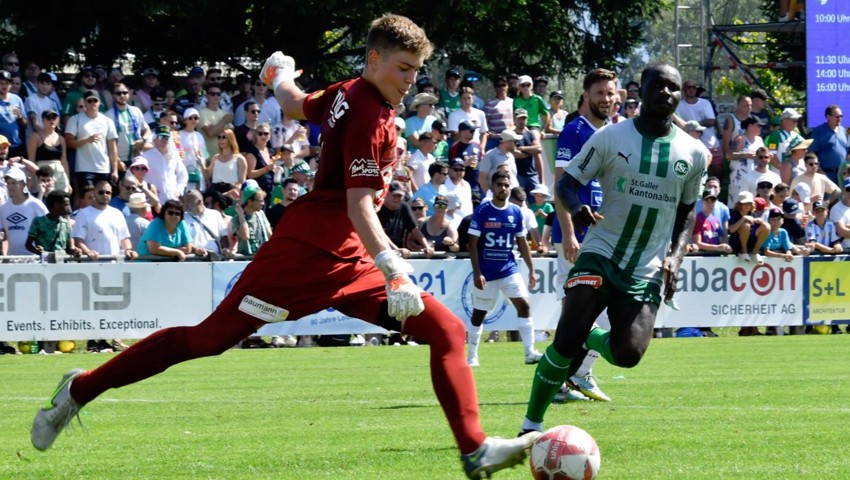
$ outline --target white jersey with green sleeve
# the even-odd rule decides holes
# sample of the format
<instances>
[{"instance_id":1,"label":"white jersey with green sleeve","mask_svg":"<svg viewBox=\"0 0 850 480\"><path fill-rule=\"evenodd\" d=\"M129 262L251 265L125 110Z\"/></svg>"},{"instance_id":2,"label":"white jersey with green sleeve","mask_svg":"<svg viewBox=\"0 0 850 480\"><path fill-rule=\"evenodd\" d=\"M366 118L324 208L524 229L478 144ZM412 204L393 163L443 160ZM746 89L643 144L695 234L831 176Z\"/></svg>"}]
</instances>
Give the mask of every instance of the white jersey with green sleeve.
<instances>
[{"instance_id":1,"label":"white jersey with green sleeve","mask_svg":"<svg viewBox=\"0 0 850 480\"><path fill-rule=\"evenodd\" d=\"M703 144L674 126L670 135L660 138L642 135L637 129L632 119L605 127L591 137L565 170L584 185L596 177L602 186L604 202L598 212L605 218L590 229L581 246L581 253L595 253L607 258L637 281L649 281L660 285L662 281L661 267L670 245L678 204L694 204L699 197L707 167L711 155Z\"/></svg>"}]
</instances>

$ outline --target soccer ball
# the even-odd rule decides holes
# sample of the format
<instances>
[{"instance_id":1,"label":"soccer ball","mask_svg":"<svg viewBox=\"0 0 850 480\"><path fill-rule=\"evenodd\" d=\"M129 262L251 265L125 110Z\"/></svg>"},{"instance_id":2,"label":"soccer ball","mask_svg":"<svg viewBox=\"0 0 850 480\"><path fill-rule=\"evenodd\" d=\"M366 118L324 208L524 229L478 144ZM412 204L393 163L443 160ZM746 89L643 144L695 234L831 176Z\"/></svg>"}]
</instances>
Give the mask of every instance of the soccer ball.
<instances>
[{"instance_id":1,"label":"soccer ball","mask_svg":"<svg viewBox=\"0 0 850 480\"><path fill-rule=\"evenodd\" d=\"M601 458L598 447L594 439L584 430L575 426L561 425L552 428L543 433L532 445L530 466L534 480L591 480L595 478L600 468Z\"/></svg>"}]
</instances>

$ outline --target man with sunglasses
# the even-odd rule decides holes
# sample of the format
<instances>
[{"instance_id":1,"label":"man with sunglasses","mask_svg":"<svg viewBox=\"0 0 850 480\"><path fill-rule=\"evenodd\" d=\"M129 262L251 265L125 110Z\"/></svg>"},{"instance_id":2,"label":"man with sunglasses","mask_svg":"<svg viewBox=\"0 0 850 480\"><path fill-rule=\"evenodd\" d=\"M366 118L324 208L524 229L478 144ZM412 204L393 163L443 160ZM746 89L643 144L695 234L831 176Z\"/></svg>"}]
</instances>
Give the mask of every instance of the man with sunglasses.
<instances>
[{"instance_id":1,"label":"man with sunglasses","mask_svg":"<svg viewBox=\"0 0 850 480\"><path fill-rule=\"evenodd\" d=\"M826 122L816 127L811 131L810 138L814 141L809 149L820 159L820 166L826 176L834 183L839 183L838 169L848 160L848 137L842 124L843 116L842 109L836 105L829 105L825 111Z\"/></svg>"},{"instance_id":2,"label":"man with sunglasses","mask_svg":"<svg viewBox=\"0 0 850 480\"><path fill-rule=\"evenodd\" d=\"M83 254L94 260L103 255L119 255L123 252L127 259L134 259L138 257L137 253L132 249L130 235L124 215L116 208L109 206L113 193L111 183L106 180L100 180L95 185L95 195L94 200L91 204L77 212L72 234L77 246Z\"/></svg>"},{"instance_id":3,"label":"man with sunglasses","mask_svg":"<svg viewBox=\"0 0 850 480\"><path fill-rule=\"evenodd\" d=\"M533 82L531 77L527 75L523 75L519 77L519 88L518 93L513 102L514 113L519 109L525 110L528 114L527 128L532 129L541 130L543 126L547 124L549 119L548 108L543 98L532 91L532 86Z\"/></svg>"},{"instance_id":4,"label":"man with sunglasses","mask_svg":"<svg viewBox=\"0 0 850 480\"><path fill-rule=\"evenodd\" d=\"M473 213L472 189L470 184L464 179L465 169L463 160L456 158L449 162L449 174L444 184L446 189L447 195L453 193L460 199L459 213L462 218Z\"/></svg>"},{"instance_id":5,"label":"man with sunglasses","mask_svg":"<svg viewBox=\"0 0 850 480\"><path fill-rule=\"evenodd\" d=\"M781 183L781 177L776 173L769 169L772 156L770 152L766 147L762 146L757 149L755 153L756 161L756 168L746 176L743 183L745 189L751 193L756 197L760 197L769 200L772 187Z\"/></svg>"},{"instance_id":6,"label":"man with sunglasses","mask_svg":"<svg viewBox=\"0 0 850 480\"><path fill-rule=\"evenodd\" d=\"M150 135L150 128L144 120L144 115L140 108L129 104L131 91L126 84L118 82L114 85L113 100L113 107L106 113L115 124L118 136L117 141L118 157L123 166L119 166L119 170L124 171L130 164L135 156L140 155L145 148L145 139Z\"/></svg>"},{"instance_id":7,"label":"man with sunglasses","mask_svg":"<svg viewBox=\"0 0 850 480\"><path fill-rule=\"evenodd\" d=\"M223 108L221 103L222 101L223 91L220 85L212 84L207 87L205 98L206 102L204 107L199 109L199 119L197 127L203 134L208 153L210 158L221 151L216 137L228 128L233 128L234 114L228 109ZM240 144L240 151L245 151L241 142ZM235 131L238 142L240 139L239 134Z\"/></svg>"},{"instance_id":8,"label":"man with sunglasses","mask_svg":"<svg viewBox=\"0 0 850 480\"><path fill-rule=\"evenodd\" d=\"M804 158L804 162L806 169L804 173L795 177L789 187L794 191L798 185L802 183L808 186L810 194L810 198L805 202L809 207L813 201L828 201L841 196L841 189L826 175L820 172L821 165L819 157L815 154L810 152L805 154Z\"/></svg>"},{"instance_id":9,"label":"man with sunglasses","mask_svg":"<svg viewBox=\"0 0 850 480\"><path fill-rule=\"evenodd\" d=\"M489 130L487 133L487 141L485 147L486 152L498 146L500 142L499 134L506 129L513 129L513 99L508 96L508 82L506 77L502 76L497 76L494 82L495 97L486 103L483 110L485 114L486 120Z\"/></svg>"},{"instance_id":10,"label":"man with sunglasses","mask_svg":"<svg viewBox=\"0 0 850 480\"><path fill-rule=\"evenodd\" d=\"M93 185L104 180L111 180L114 184L118 178L118 167L117 132L114 121L98 111L102 103L98 91L88 90L83 95L85 109L69 118L64 135L68 148L76 149L76 159L74 177L74 191L78 196L83 190L82 186L89 184Z\"/></svg>"},{"instance_id":11,"label":"man with sunglasses","mask_svg":"<svg viewBox=\"0 0 850 480\"><path fill-rule=\"evenodd\" d=\"M227 112L232 112L233 108L233 102L229 94L224 89L224 78L221 69L217 68L210 68L207 72L205 87L205 95L201 97L195 108L199 110L207 105L210 97L209 90L214 87L218 89L220 94L219 108Z\"/></svg>"}]
</instances>

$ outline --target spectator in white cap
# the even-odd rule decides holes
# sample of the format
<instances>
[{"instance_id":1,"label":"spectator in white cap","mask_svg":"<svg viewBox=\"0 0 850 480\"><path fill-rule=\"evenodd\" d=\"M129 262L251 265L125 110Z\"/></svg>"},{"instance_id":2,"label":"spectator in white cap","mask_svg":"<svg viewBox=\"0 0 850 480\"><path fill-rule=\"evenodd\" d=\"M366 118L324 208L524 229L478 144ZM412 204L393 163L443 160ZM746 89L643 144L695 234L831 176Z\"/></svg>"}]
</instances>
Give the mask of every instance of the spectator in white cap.
<instances>
[{"instance_id":1,"label":"spectator in white cap","mask_svg":"<svg viewBox=\"0 0 850 480\"><path fill-rule=\"evenodd\" d=\"M408 145L406 138L404 136L405 129L406 127L405 120L400 117L394 117L394 123L397 133L397 141L396 146L398 150L399 155L407 151Z\"/></svg>"},{"instance_id":2,"label":"spectator in white cap","mask_svg":"<svg viewBox=\"0 0 850 480\"><path fill-rule=\"evenodd\" d=\"M683 128L684 131L697 140L701 140L702 132L707 128L699 124L696 120L691 120L684 123Z\"/></svg>"},{"instance_id":3,"label":"spectator in white cap","mask_svg":"<svg viewBox=\"0 0 850 480\"><path fill-rule=\"evenodd\" d=\"M747 263L751 262L759 265L765 263L759 252L770 231L768 222L756 216L754 212L755 207L754 196L749 191L743 191L738 194L736 205L730 210L729 231L729 243L739 260Z\"/></svg>"},{"instance_id":4,"label":"spectator in white cap","mask_svg":"<svg viewBox=\"0 0 850 480\"><path fill-rule=\"evenodd\" d=\"M433 113L438 100L437 96L424 92L416 95L410 105L409 110L415 114L405 119L405 124L404 135L408 142L408 150L412 152L419 148L419 139L421 134L427 132L431 132L433 122L438 119Z\"/></svg>"},{"instance_id":5,"label":"spectator in white cap","mask_svg":"<svg viewBox=\"0 0 850 480\"><path fill-rule=\"evenodd\" d=\"M206 187L202 172L206 169L206 160L209 156L206 145L206 141L203 135L198 129L200 119L200 115L197 109L191 107L184 110L183 123L183 127L179 132L179 152L182 158L188 176L186 190L193 189L204 190Z\"/></svg>"},{"instance_id":6,"label":"spectator in white cap","mask_svg":"<svg viewBox=\"0 0 850 480\"><path fill-rule=\"evenodd\" d=\"M139 242L150 223L151 217L150 205L147 201L145 194L140 192L130 194L129 199L126 203L126 207L129 214L126 218L127 227L130 235L130 240L133 250L138 250Z\"/></svg>"},{"instance_id":7,"label":"spectator in white cap","mask_svg":"<svg viewBox=\"0 0 850 480\"><path fill-rule=\"evenodd\" d=\"M803 139L797 131L798 120L802 117L795 109L789 107L784 109L781 114L780 124L780 128L776 129L766 136L764 142L768 149L774 154L781 164L778 172L785 183L791 182L790 171L796 165L790 160L791 152L791 144L798 144Z\"/></svg>"},{"instance_id":8,"label":"spectator in white cap","mask_svg":"<svg viewBox=\"0 0 850 480\"><path fill-rule=\"evenodd\" d=\"M532 92L532 88L533 82L531 77L527 75L521 75L519 78L519 88L517 96L515 97L513 106L514 110L521 109L525 110L528 114L527 128L532 129L541 130L549 121L548 107L542 97Z\"/></svg>"},{"instance_id":9,"label":"spectator in white cap","mask_svg":"<svg viewBox=\"0 0 850 480\"><path fill-rule=\"evenodd\" d=\"M522 140L522 137L514 131L509 129L504 129L499 136L500 142L497 147L486 153L479 164L479 171L478 180L481 191L490 193L490 180L492 176L502 165L506 165L510 174L511 187L518 186L516 161L514 155L518 141Z\"/></svg>"},{"instance_id":10,"label":"spectator in white cap","mask_svg":"<svg viewBox=\"0 0 850 480\"><path fill-rule=\"evenodd\" d=\"M154 213L159 212L160 207L159 194L157 187L146 180L146 178L150 170L148 162L146 158L142 156L136 156L128 171L138 182L139 187L146 196L148 202L150 203ZM149 219L153 218L152 214Z\"/></svg>"},{"instance_id":11,"label":"spectator in white cap","mask_svg":"<svg viewBox=\"0 0 850 480\"><path fill-rule=\"evenodd\" d=\"M803 210L808 211L805 205L807 204L811 204L811 187L806 183L799 182L791 188L792 193L791 198L792 199L799 203L797 204L803 205Z\"/></svg>"},{"instance_id":12,"label":"spectator in white cap","mask_svg":"<svg viewBox=\"0 0 850 480\"><path fill-rule=\"evenodd\" d=\"M783 161L780 171L780 176L784 183L790 184L793 179L806 172L807 167L804 158L807 152L808 148L813 142L811 139L806 139L798 136L790 140L788 148L789 150L787 159Z\"/></svg>"},{"instance_id":13,"label":"spectator in white cap","mask_svg":"<svg viewBox=\"0 0 850 480\"><path fill-rule=\"evenodd\" d=\"M2 255L31 255L26 246L29 231L33 220L48 213L44 203L30 196L28 192L26 175L21 168L10 168L4 173L4 178L10 199L0 207L0 234L3 240Z\"/></svg>"},{"instance_id":14,"label":"spectator in white cap","mask_svg":"<svg viewBox=\"0 0 850 480\"><path fill-rule=\"evenodd\" d=\"M531 190L533 201L529 205L529 207L535 216L539 233L542 235L547 216L554 211L554 207L550 201L551 199L549 190L547 186L543 184L539 184Z\"/></svg>"},{"instance_id":15,"label":"spectator in white cap","mask_svg":"<svg viewBox=\"0 0 850 480\"><path fill-rule=\"evenodd\" d=\"M841 189L831 180L824 174L819 172L820 165L818 157L814 153L808 152L804 157L806 168L805 173L796 177L789 186L795 191L798 185L804 184L808 186L809 190L809 198L804 198L803 193L799 193L801 197L801 201L806 204L804 212L811 212L811 203L822 200L827 201L837 198L841 195Z\"/></svg>"}]
</instances>

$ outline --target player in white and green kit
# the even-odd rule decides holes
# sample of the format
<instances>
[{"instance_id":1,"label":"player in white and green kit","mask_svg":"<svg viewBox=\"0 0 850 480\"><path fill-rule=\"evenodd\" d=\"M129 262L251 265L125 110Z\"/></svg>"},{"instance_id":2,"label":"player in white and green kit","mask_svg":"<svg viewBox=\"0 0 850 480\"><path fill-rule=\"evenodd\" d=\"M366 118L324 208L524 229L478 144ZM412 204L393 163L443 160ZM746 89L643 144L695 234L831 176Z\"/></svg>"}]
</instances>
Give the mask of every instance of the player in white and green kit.
<instances>
[{"instance_id":1,"label":"player in white and green kit","mask_svg":"<svg viewBox=\"0 0 850 480\"><path fill-rule=\"evenodd\" d=\"M586 353L587 349L595 350L611 364L627 368L637 365L648 347L660 301L672 300L678 272L695 219L694 207L711 157L704 145L673 125L671 120L681 97L681 77L677 70L668 64L657 64L646 68L641 75L641 115L635 119L610 125L590 138L558 182L558 197L568 213L566 231L587 224L593 225L584 240L578 257L565 285L566 295L553 343L547 349L536 370L522 431L542 430L545 412L562 383L571 375L571 360ZM602 185L604 202L598 212L602 217L593 217L590 207L579 202L577 190L595 177ZM595 318L607 307L611 332L593 326Z\"/></svg>"}]
</instances>

